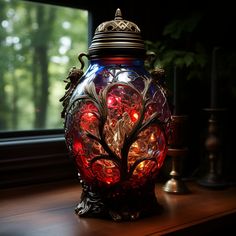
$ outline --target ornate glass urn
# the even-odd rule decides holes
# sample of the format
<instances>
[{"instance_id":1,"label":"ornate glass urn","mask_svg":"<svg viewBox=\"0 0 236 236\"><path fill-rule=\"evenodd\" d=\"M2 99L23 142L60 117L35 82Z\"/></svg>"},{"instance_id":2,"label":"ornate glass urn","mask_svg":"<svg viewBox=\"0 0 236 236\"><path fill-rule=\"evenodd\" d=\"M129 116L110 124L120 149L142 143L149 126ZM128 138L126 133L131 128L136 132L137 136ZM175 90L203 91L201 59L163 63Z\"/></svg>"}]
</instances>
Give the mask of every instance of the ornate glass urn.
<instances>
[{"instance_id":1,"label":"ornate glass urn","mask_svg":"<svg viewBox=\"0 0 236 236\"><path fill-rule=\"evenodd\" d=\"M140 30L136 24L122 19L121 11L117 9L114 20L102 23L97 28L87 55L83 53L79 55L80 69L73 67L69 73L67 80L66 92L62 100L64 108L62 115L65 120L64 125L66 142L69 152L75 161L77 166L83 189L80 202L76 208L76 213L81 216L96 217L109 217L115 220L132 220L155 213L159 208L155 194L155 184L156 178L165 158L167 150L167 140L170 116L170 111L164 89L144 67L145 51L144 43L141 37ZM83 75L83 56L89 57L90 64L87 70Z\"/></svg>"}]
</instances>

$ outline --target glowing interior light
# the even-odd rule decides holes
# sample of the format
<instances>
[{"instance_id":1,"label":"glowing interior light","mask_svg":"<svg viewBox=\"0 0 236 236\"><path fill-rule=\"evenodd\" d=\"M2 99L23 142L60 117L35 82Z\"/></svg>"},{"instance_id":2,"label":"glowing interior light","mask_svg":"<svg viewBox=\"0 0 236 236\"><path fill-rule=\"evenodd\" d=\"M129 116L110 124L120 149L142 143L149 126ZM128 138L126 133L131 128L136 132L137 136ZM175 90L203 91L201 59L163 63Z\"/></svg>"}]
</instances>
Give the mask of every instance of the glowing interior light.
<instances>
[{"instance_id":1,"label":"glowing interior light","mask_svg":"<svg viewBox=\"0 0 236 236\"><path fill-rule=\"evenodd\" d=\"M132 146L132 149L131 154L134 155L138 155L139 157L140 147L138 143L139 142L135 142Z\"/></svg>"},{"instance_id":2,"label":"glowing interior light","mask_svg":"<svg viewBox=\"0 0 236 236\"><path fill-rule=\"evenodd\" d=\"M150 137L150 141L152 142L156 141L156 138L154 134L152 133Z\"/></svg>"},{"instance_id":3,"label":"glowing interior light","mask_svg":"<svg viewBox=\"0 0 236 236\"><path fill-rule=\"evenodd\" d=\"M84 119L87 121L92 121L97 118L94 116L96 115L92 114L94 113L88 112L84 114Z\"/></svg>"},{"instance_id":4,"label":"glowing interior light","mask_svg":"<svg viewBox=\"0 0 236 236\"><path fill-rule=\"evenodd\" d=\"M91 113L87 113L89 118L93 117L94 115Z\"/></svg>"},{"instance_id":5,"label":"glowing interior light","mask_svg":"<svg viewBox=\"0 0 236 236\"><path fill-rule=\"evenodd\" d=\"M121 102L121 97L115 96L110 96L107 98L107 102L108 108L115 108L119 106Z\"/></svg>"},{"instance_id":6,"label":"glowing interior light","mask_svg":"<svg viewBox=\"0 0 236 236\"><path fill-rule=\"evenodd\" d=\"M137 167L134 172L134 175L141 177L144 175L144 170L145 172L144 168L145 170L145 162L141 162Z\"/></svg>"},{"instance_id":7,"label":"glowing interior light","mask_svg":"<svg viewBox=\"0 0 236 236\"><path fill-rule=\"evenodd\" d=\"M137 142L136 141L133 145L134 148L139 148L139 146Z\"/></svg>"},{"instance_id":8,"label":"glowing interior light","mask_svg":"<svg viewBox=\"0 0 236 236\"><path fill-rule=\"evenodd\" d=\"M121 101L121 97L115 97L115 99L119 104Z\"/></svg>"},{"instance_id":9,"label":"glowing interior light","mask_svg":"<svg viewBox=\"0 0 236 236\"><path fill-rule=\"evenodd\" d=\"M73 146L74 150L74 151L78 153L78 152L82 153L83 151L81 142L80 142L77 140L76 139Z\"/></svg>"},{"instance_id":10,"label":"glowing interior light","mask_svg":"<svg viewBox=\"0 0 236 236\"><path fill-rule=\"evenodd\" d=\"M144 162L142 162L139 164L139 168L142 169L144 168Z\"/></svg>"},{"instance_id":11,"label":"glowing interior light","mask_svg":"<svg viewBox=\"0 0 236 236\"><path fill-rule=\"evenodd\" d=\"M114 101L114 98L110 96L109 98L108 96L107 102L109 108L113 103Z\"/></svg>"},{"instance_id":12,"label":"glowing interior light","mask_svg":"<svg viewBox=\"0 0 236 236\"><path fill-rule=\"evenodd\" d=\"M136 122L138 120L139 116L139 115L136 110L132 110L130 113L130 117L132 122Z\"/></svg>"}]
</instances>

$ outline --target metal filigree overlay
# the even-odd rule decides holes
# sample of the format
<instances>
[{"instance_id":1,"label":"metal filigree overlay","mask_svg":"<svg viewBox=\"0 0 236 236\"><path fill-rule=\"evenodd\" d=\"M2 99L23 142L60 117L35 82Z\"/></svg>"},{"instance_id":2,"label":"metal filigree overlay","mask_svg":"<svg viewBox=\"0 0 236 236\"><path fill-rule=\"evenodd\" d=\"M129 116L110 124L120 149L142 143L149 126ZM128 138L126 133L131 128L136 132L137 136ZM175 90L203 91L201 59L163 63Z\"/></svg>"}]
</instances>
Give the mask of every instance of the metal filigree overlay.
<instances>
[{"instance_id":1,"label":"metal filigree overlay","mask_svg":"<svg viewBox=\"0 0 236 236\"><path fill-rule=\"evenodd\" d=\"M153 205L155 201L154 186L154 181L159 168L162 164L166 151L166 144L165 129L166 123L159 119L161 115L154 108L157 102L151 99L149 93L152 80L146 77L141 77L136 73L136 78L143 79L144 87L141 92L131 83L126 83L118 80L117 77L128 72L125 70L120 70L114 74L106 72L103 76L109 76L113 77L112 81L106 86L98 92L93 81L85 86L84 93L75 99L68 109L68 111L66 123L71 122L67 127L66 138L70 148L77 162L79 171L83 182L84 189L80 204L76 208L77 214L88 216L98 215L102 216L109 215L115 220L134 219L155 209L159 209L157 202ZM115 199L119 207L117 209L111 204ZM149 200L145 203L143 202L148 195ZM130 198L136 198L140 196L138 201ZM134 75L130 77L135 81ZM148 207L150 199L152 204ZM125 209L120 209L125 206Z\"/></svg>"},{"instance_id":2,"label":"metal filigree overlay","mask_svg":"<svg viewBox=\"0 0 236 236\"><path fill-rule=\"evenodd\" d=\"M140 30L138 26L134 23L130 21L124 20L123 21L122 15L120 9L117 9L115 16L115 19L111 21L107 21L102 23L97 27L96 32L121 31L127 31L140 33Z\"/></svg>"}]
</instances>

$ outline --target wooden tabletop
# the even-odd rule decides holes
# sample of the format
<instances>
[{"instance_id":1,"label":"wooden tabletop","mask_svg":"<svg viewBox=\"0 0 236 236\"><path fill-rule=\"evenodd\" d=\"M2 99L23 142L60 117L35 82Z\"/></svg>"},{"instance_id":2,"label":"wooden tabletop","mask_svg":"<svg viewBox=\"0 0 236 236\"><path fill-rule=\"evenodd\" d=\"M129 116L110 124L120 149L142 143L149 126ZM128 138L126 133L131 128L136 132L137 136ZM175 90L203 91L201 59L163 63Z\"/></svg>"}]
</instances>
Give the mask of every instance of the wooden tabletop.
<instances>
[{"instance_id":1,"label":"wooden tabletop","mask_svg":"<svg viewBox=\"0 0 236 236\"><path fill-rule=\"evenodd\" d=\"M163 192L161 183L156 185L156 194L158 201L163 207L164 211L157 215L132 222L114 222L110 220L78 217L73 211L80 197L81 190L80 183L59 183L51 184L0 190L0 236L11 236L52 236L56 235L71 236L116 236L170 235L208 235L213 232L225 231L228 229L235 230L234 225L236 222L236 187L230 187L220 190L210 190L199 186L195 183L187 183L190 193L182 195L171 194Z\"/></svg>"}]
</instances>

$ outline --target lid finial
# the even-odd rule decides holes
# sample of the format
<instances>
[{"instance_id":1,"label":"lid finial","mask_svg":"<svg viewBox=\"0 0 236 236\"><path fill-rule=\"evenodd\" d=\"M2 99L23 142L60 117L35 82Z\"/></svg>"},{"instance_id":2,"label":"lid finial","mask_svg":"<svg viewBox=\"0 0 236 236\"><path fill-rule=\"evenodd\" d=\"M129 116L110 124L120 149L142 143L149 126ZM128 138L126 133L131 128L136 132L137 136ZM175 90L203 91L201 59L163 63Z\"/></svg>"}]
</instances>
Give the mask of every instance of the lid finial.
<instances>
[{"instance_id":1,"label":"lid finial","mask_svg":"<svg viewBox=\"0 0 236 236\"><path fill-rule=\"evenodd\" d=\"M123 20L122 15L121 11L118 7L115 14L115 20L122 20L122 18Z\"/></svg>"}]
</instances>

